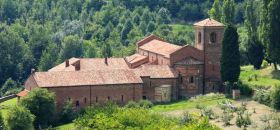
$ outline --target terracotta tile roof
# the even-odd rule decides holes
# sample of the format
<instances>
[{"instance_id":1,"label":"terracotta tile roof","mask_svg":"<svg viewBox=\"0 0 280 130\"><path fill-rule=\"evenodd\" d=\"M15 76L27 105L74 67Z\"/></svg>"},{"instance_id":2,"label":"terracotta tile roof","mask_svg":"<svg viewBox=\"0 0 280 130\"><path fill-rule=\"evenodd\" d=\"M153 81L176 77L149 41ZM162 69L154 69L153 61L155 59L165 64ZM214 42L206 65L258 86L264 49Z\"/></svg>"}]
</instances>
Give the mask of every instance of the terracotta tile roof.
<instances>
[{"instance_id":1,"label":"terracotta tile roof","mask_svg":"<svg viewBox=\"0 0 280 130\"><path fill-rule=\"evenodd\" d=\"M150 35L141 40L136 43L138 47L139 47L155 39L160 41L164 41L164 40L153 34Z\"/></svg>"},{"instance_id":2,"label":"terracotta tile roof","mask_svg":"<svg viewBox=\"0 0 280 130\"><path fill-rule=\"evenodd\" d=\"M126 57L126 61L132 64L146 59L148 58L148 56L144 56L136 53L137 54L134 54L130 56Z\"/></svg>"},{"instance_id":3,"label":"terracotta tile roof","mask_svg":"<svg viewBox=\"0 0 280 130\"><path fill-rule=\"evenodd\" d=\"M164 56L169 58L170 54L183 47L181 46L180 46L169 43L162 41L160 41L155 39L139 47L141 49L149 51L155 53L162 55L164 55Z\"/></svg>"},{"instance_id":4,"label":"terracotta tile roof","mask_svg":"<svg viewBox=\"0 0 280 130\"><path fill-rule=\"evenodd\" d=\"M29 92L29 91L25 89L25 90L22 91L15 95L19 96L17 97L22 97L26 96Z\"/></svg>"},{"instance_id":5,"label":"terracotta tile roof","mask_svg":"<svg viewBox=\"0 0 280 130\"><path fill-rule=\"evenodd\" d=\"M117 69L113 70L105 70L85 71L67 71L57 72L37 72L34 74L34 78L36 81L39 87L53 87L72 86L76 86L93 85L97 85L118 84L139 83L143 83L142 79L138 76L131 70L120 69Z\"/></svg>"},{"instance_id":6,"label":"terracotta tile roof","mask_svg":"<svg viewBox=\"0 0 280 130\"><path fill-rule=\"evenodd\" d=\"M78 61L79 60L81 59L77 58L73 58L75 57L69 59L69 67L66 67L65 64L67 63L64 62L48 70L49 71L74 71L75 69L75 68L72 64Z\"/></svg>"},{"instance_id":7,"label":"terracotta tile roof","mask_svg":"<svg viewBox=\"0 0 280 130\"><path fill-rule=\"evenodd\" d=\"M134 71L137 75L141 77L142 75L142 77L149 76L152 78L176 78L177 76L177 74L174 69L171 68L167 65L144 65L139 68L135 69L134 70Z\"/></svg>"},{"instance_id":8,"label":"terracotta tile roof","mask_svg":"<svg viewBox=\"0 0 280 130\"><path fill-rule=\"evenodd\" d=\"M202 27L213 26L211 27L215 26L218 27L222 27L225 25L213 19L208 18L206 19L201 21L194 24L196 26L204 26Z\"/></svg>"},{"instance_id":9,"label":"terracotta tile roof","mask_svg":"<svg viewBox=\"0 0 280 130\"><path fill-rule=\"evenodd\" d=\"M81 71L98 70L121 69L129 69L129 68L124 58L108 58L107 61L107 65L105 62L105 58L84 58L80 60Z\"/></svg>"}]
</instances>

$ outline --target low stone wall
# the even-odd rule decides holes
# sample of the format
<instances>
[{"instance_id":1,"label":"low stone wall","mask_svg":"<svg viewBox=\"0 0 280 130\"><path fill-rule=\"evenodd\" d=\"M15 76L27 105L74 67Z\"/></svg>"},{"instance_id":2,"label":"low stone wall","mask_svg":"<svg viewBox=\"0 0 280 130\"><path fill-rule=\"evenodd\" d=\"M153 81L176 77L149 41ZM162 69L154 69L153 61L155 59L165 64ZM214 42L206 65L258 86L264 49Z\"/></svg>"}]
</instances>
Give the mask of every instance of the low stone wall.
<instances>
[{"instance_id":1,"label":"low stone wall","mask_svg":"<svg viewBox=\"0 0 280 130\"><path fill-rule=\"evenodd\" d=\"M1 103L8 100L16 97L16 94L12 94L14 95L10 95L3 97L0 98L0 103Z\"/></svg>"}]
</instances>

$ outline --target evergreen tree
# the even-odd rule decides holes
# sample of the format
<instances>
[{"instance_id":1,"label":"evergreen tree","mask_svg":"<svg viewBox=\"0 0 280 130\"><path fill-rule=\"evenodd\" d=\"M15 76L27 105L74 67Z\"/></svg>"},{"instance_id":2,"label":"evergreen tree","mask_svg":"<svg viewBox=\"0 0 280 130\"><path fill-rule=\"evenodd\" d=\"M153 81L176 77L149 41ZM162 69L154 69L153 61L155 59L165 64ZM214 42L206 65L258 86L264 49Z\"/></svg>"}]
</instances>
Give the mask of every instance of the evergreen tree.
<instances>
[{"instance_id":1,"label":"evergreen tree","mask_svg":"<svg viewBox=\"0 0 280 130\"><path fill-rule=\"evenodd\" d=\"M255 69L260 69L264 56L264 49L263 45L259 42L257 35L257 19L256 12L254 4L254 1L247 1L246 5L245 18L245 26L247 30L248 39L247 50L249 62L253 65Z\"/></svg>"},{"instance_id":2,"label":"evergreen tree","mask_svg":"<svg viewBox=\"0 0 280 130\"><path fill-rule=\"evenodd\" d=\"M104 45L103 43L102 52L103 57L108 57L106 58L112 57L112 50L110 44L106 43Z\"/></svg>"},{"instance_id":3,"label":"evergreen tree","mask_svg":"<svg viewBox=\"0 0 280 130\"><path fill-rule=\"evenodd\" d=\"M81 57L83 54L83 41L76 35L71 35L66 37L65 37L62 44L62 48L60 54L60 59L58 60L63 61L70 58L75 57Z\"/></svg>"},{"instance_id":4,"label":"evergreen tree","mask_svg":"<svg viewBox=\"0 0 280 130\"><path fill-rule=\"evenodd\" d=\"M240 73L240 59L239 46L237 29L234 27L230 25L228 25L225 30L224 37L222 43L222 48L221 67L221 76L223 81L225 82L227 81L231 83L238 81Z\"/></svg>"},{"instance_id":5,"label":"evergreen tree","mask_svg":"<svg viewBox=\"0 0 280 130\"><path fill-rule=\"evenodd\" d=\"M212 8L208 11L208 15L211 16L209 17L215 20L220 21L221 19L222 14L221 13L221 5L220 0L215 0L212 6Z\"/></svg>"},{"instance_id":6,"label":"evergreen tree","mask_svg":"<svg viewBox=\"0 0 280 130\"><path fill-rule=\"evenodd\" d=\"M53 65L54 67L57 60L58 56L56 55L59 53L58 48L56 45L57 44L52 43L46 48L48 49L44 50L42 56L41 56L38 68L41 71L46 71L53 67Z\"/></svg>"},{"instance_id":7,"label":"evergreen tree","mask_svg":"<svg viewBox=\"0 0 280 130\"><path fill-rule=\"evenodd\" d=\"M279 14L280 6L280 1L278 0L271 0L268 6L268 17L269 23L268 21L269 26L268 33L268 38L269 42L268 47L268 55L270 59L274 62L275 68L277 71L277 64L279 64L280 62L280 26L280 12Z\"/></svg>"},{"instance_id":8,"label":"evergreen tree","mask_svg":"<svg viewBox=\"0 0 280 130\"><path fill-rule=\"evenodd\" d=\"M96 48L94 44L90 41L84 41L83 49L84 55L84 57L88 58L92 58L96 57L97 53L96 55ZM97 41L92 40L95 42Z\"/></svg>"},{"instance_id":9,"label":"evergreen tree","mask_svg":"<svg viewBox=\"0 0 280 130\"><path fill-rule=\"evenodd\" d=\"M162 7L158 12L157 18L157 22L161 24L169 24L171 21L171 17L170 13L167 9Z\"/></svg>"},{"instance_id":10,"label":"evergreen tree","mask_svg":"<svg viewBox=\"0 0 280 130\"><path fill-rule=\"evenodd\" d=\"M234 0L224 0L222 8L222 15L221 19L222 23L227 24L233 24L234 22L235 6Z\"/></svg>"},{"instance_id":11,"label":"evergreen tree","mask_svg":"<svg viewBox=\"0 0 280 130\"><path fill-rule=\"evenodd\" d=\"M149 24L148 24L146 32L148 33L152 33L156 28L156 26L154 22L149 22Z\"/></svg>"},{"instance_id":12,"label":"evergreen tree","mask_svg":"<svg viewBox=\"0 0 280 130\"><path fill-rule=\"evenodd\" d=\"M122 40L126 40L127 39L127 35L131 30L133 28L133 24L132 24L130 19L126 20L126 22L121 32L121 36Z\"/></svg>"}]
</instances>

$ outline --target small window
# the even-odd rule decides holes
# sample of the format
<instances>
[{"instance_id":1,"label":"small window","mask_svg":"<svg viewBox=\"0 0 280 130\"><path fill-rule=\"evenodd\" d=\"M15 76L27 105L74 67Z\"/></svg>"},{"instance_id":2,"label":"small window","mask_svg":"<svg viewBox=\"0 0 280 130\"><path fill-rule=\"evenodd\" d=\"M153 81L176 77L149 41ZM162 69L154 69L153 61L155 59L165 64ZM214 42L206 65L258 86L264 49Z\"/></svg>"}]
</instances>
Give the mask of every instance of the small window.
<instances>
[{"instance_id":1,"label":"small window","mask_svg":"<svg viewBox=\"0 0 280 130\"><path fill-rule=\"evenodd\" d=\"M111 97L109 96L107 97L108 101L111 100Z\"/></svg>"},{"instance_id":2,"label":"small window","mask_svg":"<svg viewBox=\"0 0 280 130\"><path fill-rule=\"evenodd\" d=\"M68 97L68 101L72 100L70 99L72 98Z\"/></svg>"},{"instance_id":3,"label":"small window","mask_svg":"<svg viewBox=\"0 0 280 130\"><path fill-rule=\"evenodd\" d=\"M145 96L142 97L144 101L145 100L148 98Z\"/></svg>"},{"instance_id":4,"label":"small window","mask_svg":"<svg viewBox=\"0 0 280 130\"><path fill-rule=\"evenodd\" d=\"M210 35L210 43L216 43L216 33L214 32L213 31Z\"/></svg>"},{"instance_id":5,"label":"small window","mask_svg":"<svg viewBox=\"0 0 280 130\"><path fill-rule=\"evenodd\" d=\"M121 100L123 103L124 99L124 95L121 95Z\"/></svg>"},{"instance_id":6,"label":"small window","mask_svg":"<svg viewBox=\"0 0 280 130\"><path fill-rule=\"evenodd\" d=\"M96 95L96 102L98 102L98 97Z\"/></svg>"},{"instance_id":7,"label":"small window","mask_svg":"<svg viewBox=\"0 0 280 130\"><path fill-rule=\"evenodd\" d=\"M198 43L201 43L201 32L199 32L198 35Z\"/></svg>"},{"instance_id":8,"label":"small window","mask_svg":"<svg viewBox=\"0 0 280 130\"><path fill-rule=\"evenodd\" d=\"M86 97L85 99L84 97L84 103L88 102L87 101Z\"/></svg>"},{"instance_id":9,"label":"small window","mask_svg":"<svg viewBox=\"0 0 280 130\"><path fill-rule=\"evenodd\" d=\"M183 82L183 78L181 74L179 73L178 77L179 81L177 82L182 83Z\"/></svg>"},{"instance_id":10,"label":"small window","mask_svg":"<svg viewBox=\"0 0 280 130\"><path fill-rule=\"evenodd\" d=\"M189 82L192 83L194 83L194 77L192 76L190 76Z\"/></svg>"},{"instance_id":11,"label":"small window","mask_svg":"<svg viewBox=\"0 0 280 130\"><path fill-rule=\"evenodd\" d=\"M80 105L79 101L77 99L76 103L76 107L79 107Z\"/></svg>"}]
</instances>

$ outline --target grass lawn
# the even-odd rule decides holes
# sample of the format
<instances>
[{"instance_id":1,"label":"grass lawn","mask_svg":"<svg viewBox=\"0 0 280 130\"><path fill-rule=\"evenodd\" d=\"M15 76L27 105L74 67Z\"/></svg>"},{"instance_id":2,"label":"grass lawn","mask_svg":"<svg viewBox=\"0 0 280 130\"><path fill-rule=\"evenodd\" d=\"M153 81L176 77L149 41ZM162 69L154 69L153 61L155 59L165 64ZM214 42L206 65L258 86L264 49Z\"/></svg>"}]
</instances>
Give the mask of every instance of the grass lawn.
<instances>
[{"instance_id":1,"label":"grass lawn","mask_svg":"<svg viewBox=\"0 0 280 130\"><path fill-rule=\"evenodd\" d=\"M75 129L74 124L75 123L71 123L67 124L64 124L57 127L55 127L55 129L60 130L74 130Z\"/></svg>"},{"instance_id":2,"label":"grass lawn","mask_svg":"<svg viewBox=\"0 0 280 130\"><path fill-rule=\"evenodd\" d=\"M11 106L13 106L17 104L17 98L13 98L13 99L8 100L4 102L0 103L0 112L1 112L3 117L5 118L7 116L8 110Z\"/></svg>"},{"instance_id":3,"label":"grass lawn","mask_svg":"<svg viewBox=\"0 0 280 130\"><path fill-rule=\"evenodd\" d=\"M241 72L240 77L241 81L242 81L247 84L251 86L273 86L277 84L280 85L280 71L275 71L273 67L272 66L266 67L268 68L263 68L259 70L254 70L253 66L244 66L242 67L241 68ZM256 74L257 78L257 80L254 78ZM250 81L249 82L250 76L252 80Z\"/></svg>"},{"instance_id":4,"label":"grass lawn","mask_svg":"<svg viewBox=\"0 0 280 130\"><path fill-rule=\"evenodd\" d=\"M224 95L218 94L209 94L205 96L199 96L195 98L192 98L188 100L182 100L180 101L167 104L159 105L154 105L156 106L152 107L152 111L160 112L169 111L180 110L187 109L191 109L196 108L197 103L198 104L206 106L210 106L217 105L217 102L224 100L226 100L226 97Z\"/></svg>"},{"instance_id":5,"label":"grass lawn","mask_svg":"<svg viewBox=\"0 0 280 130\"><path fill-rule=\"evenodd\" d=\"M186 25L180 24L170 24L172 25L168 25L172 27L174 33L176 33L176 34L181 31L187 31L185 30L191 31L195 30L193 29L193 25L187 24Z\"/></svg>"}]
</instances>

